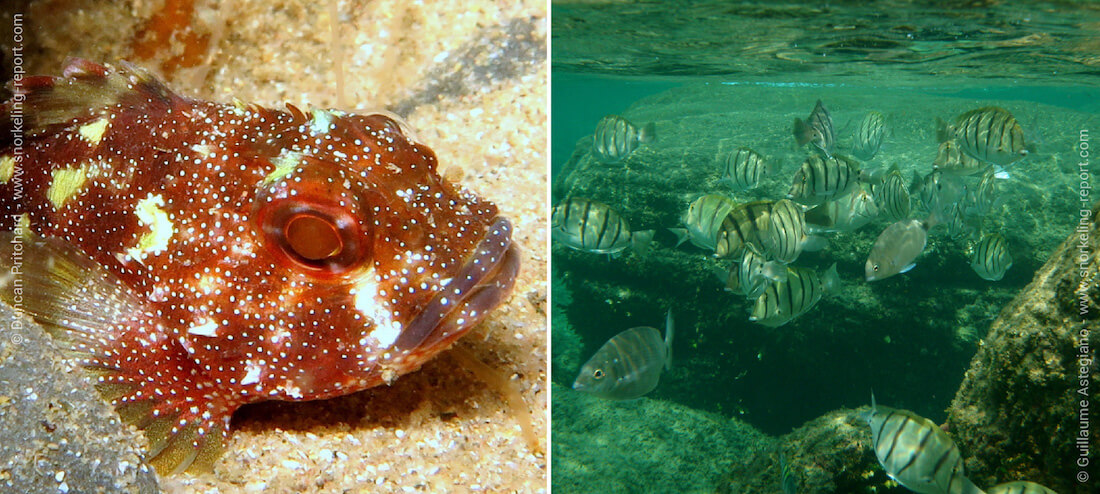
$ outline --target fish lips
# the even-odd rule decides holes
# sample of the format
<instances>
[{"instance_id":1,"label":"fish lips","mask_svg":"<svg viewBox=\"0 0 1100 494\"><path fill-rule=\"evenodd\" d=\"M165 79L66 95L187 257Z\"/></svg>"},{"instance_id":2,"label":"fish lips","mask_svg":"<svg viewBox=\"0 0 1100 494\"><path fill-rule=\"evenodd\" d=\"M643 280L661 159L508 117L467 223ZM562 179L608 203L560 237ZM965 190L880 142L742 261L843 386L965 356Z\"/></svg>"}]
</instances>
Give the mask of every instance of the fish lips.
<instances>
[{"instance_id":1,"label":"fish lips","mask_svg":"<svg viewBox=\"0 0 1100 494\"><path fill-rule=\"evenodd\" d=\"M491 225L471 256L446 286L435 295L412 321L404 328L393 345L398 351L424 353L435 353L444 349L485 318L491 310L500 304L511 294L519 269L520 250L511 240L512 225L507 218L498 217Z\"/></svg>"}]
</instances>

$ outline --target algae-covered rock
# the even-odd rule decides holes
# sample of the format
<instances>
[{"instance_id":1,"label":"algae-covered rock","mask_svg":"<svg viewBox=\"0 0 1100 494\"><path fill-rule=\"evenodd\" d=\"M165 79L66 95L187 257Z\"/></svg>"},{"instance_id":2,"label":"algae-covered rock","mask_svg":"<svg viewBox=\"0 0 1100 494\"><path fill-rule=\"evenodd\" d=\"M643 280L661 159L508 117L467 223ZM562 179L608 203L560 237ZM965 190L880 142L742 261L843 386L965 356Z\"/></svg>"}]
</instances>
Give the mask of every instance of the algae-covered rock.
<instances>
[{"instance_id":1,"label":"algae-covered rock","mask_svg":"<svg viewBox=\"0 0 1100 494\"><path fill-rule=\"evenodd\" d=\"M83 371L77 368L56 349L44 331L28 319L20 318L8 305L0 303L0 406L0 491L28 493L116 493L158 493L157 481L153 471L143 462L141 448L145 441L134 429L123 426L114 410L100 397Z\"/></svg>"},{"instance_id":2,"label":"algae-covered rock","mask_svg":"<svg viewBox=\"0 0 1100 494\"><path fill-rule=\"evenodd\" d=\"M865 408L858 410L842 409L828 413L803 425L790 433L773 440L773 451L745 458L740 462L733 465L728 475L719 487L718 492L733 494L770 494L780 492L783 476L782 463L786 463L787 471L796 492L813 493L869 493L908 492L904 489L897 488L878 464L871 446L871 436L866 420L860 416L869 409Z\"/></svg>"},{"instance_id":3,"label":"algae-covered rock","mask_svg":"<svg viewBox=\"0 0 1100 494\"><path fill-rule=\"evenodd\" d=\"M552 338L552 375L555 381L564 384L570 384L572 377L581 366L581 351L584 345L579 335L575 332L566 315L566 309L572 302L572 296L563 280L558 277L557 271L552 270L551 286L552 290L551 326Z\"/></svg>"},{"instance_id":4,"label":"algae-covered rock","mask_svg":"<svg viewBox=\"0 0 1100 494\"><path fill-rule=\"evenodd\" d=\"M552 391L553 411L553 493L691 493L714 492L731 465L770 448L769 438L743 422L692 409L670 402L645 398L628 401L610 401L573 391L554 382Z\"/></svg>"},{"instance_id":5,"label":"algae-covered rock","mask_svg":"<svg viewBox=\"0 0 1100 494\"><path fill-rule=\"evenodd\" d=\"M1095 411L1100 403L1100 373L1097 369L1096 349L1100 346L1100 221L1095 217L1100 211L1100 201L1037 273L1033 281L1001 312L971 364L949 410L948 423L966 457L971 479L983 487L1014 480L1030 480L1047 486L1062 494L1097 492L1100 480L1077 481L1080 471L1090 475L1099 472L1095 466L1100 443L1096 438ZM1092 465L1078 466L1078 461L1087 450L1092 452Z\"/></svg>"}]
</instances>

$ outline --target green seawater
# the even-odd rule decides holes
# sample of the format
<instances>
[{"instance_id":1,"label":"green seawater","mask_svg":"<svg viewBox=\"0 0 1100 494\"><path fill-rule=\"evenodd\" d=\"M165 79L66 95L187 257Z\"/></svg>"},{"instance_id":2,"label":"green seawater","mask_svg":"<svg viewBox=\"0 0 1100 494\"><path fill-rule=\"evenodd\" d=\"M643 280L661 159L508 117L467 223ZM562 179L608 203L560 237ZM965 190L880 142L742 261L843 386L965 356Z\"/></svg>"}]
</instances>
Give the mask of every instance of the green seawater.
<instances>
[{"instance_id":1,"label":"green seawater","mask_svg":"<svg viewBox=\"0 0 1100 494\"><path fill-rule=\"evenodd\" d=\"M782 436L834 411L870 405L872 390L878 403L909 410L940 423L989 327L1078 223L1080 211L1100 198L1090 190L1082 201L1082 179L1100 189L1100 158L1085 162L1080 152L1100 137L1100 9L1091 2L881 2L869 7L856 2L552 2L552 202L579 196L607 203L628 220L633 230L657 230L653 247L645 256L629 251L614 257L553 246L553 492L780 492ZM906 181L930 173L937 151L936 118L950 122L968 110L994 105L1014 114L1034 152L1006 168L1012 178L996 182L996 207L976 220L973 234L952 238L943 226L933 228L913 270L872 284L864 281L864 262L877 236L892 222L881 217L857 231L831 235L824 251L803 253L793 265L823 271L836 262L843 288L788 324L772 329L748 320L753 302L725 290L715 273L733 264L687 243L678 247L671 232L690 203L702 194L723 193L740 202L783 198L799 165L813 151L796 147L791 131L794 118L806 119L818 99L832 112L839 154L849 154L858 122L871 110L885 114L888 131L878 155L860 164L867 169L898 167ZM664 312L671 308L676 316L675 364L652 393L631 402L607 402L569 389L580 365L613 335L635 326L663 327ZM618 114L640 126L654 122L658 137L618 164L595 161L590 144L597 121L608 114ZM780 165L758 188L736 192L717 182L721 160L737 146L749 146ZM888 482L871 455L863 485L841 489L812 475L813 458L789 457L799 492L909 492ZM1001 281L985 281L970 268L970 250L984 234L1004 235L1014 262ZM752 479L730 478L731 465L752 464L771 472ZM928 215L914 193L911 218ZM968 188L976 187L978 176L961 179Z\"/></svg>"}]
</instances>

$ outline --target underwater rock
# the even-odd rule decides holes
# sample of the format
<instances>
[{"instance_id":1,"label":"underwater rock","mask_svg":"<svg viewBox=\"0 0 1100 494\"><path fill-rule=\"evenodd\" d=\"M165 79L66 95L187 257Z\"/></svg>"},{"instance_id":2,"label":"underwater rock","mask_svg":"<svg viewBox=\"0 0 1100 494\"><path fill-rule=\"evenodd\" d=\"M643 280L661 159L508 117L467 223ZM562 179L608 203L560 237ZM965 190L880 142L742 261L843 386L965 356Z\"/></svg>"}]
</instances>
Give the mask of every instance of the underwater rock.
<instances>
[{"instance_id":1,"label":"underwater rock","mask_svg":"<svg viewBox=\"0 0 1100 494\"><path fill-rule=\"evenodd\" d=\"M771 440L771 452L744 457L742 461L734 463L717 490L721 493L766 494L781 492L781 483L783 478L782 463L786 462L788 475L792 476L796 492L815 493L840 492L895 492L882 490L895 484L879 466L875 457L866 420L859 415L869 409L865 407L857 410L842 409L831 412L809 422L787 434Z\"/></svg>"},{"instance_id":2,"label":"underwater rock","mask_svg":"<svg viewBox=\"0 0 1100 494\"><path fill-rule=\"evenodd\" d=\"M552 391L553 413L553 493L601 492L606 493L640 492L640 485L647 492L711 492L726 472L730 463L741 462L769 446L769 438L743 422L692 409L670 402L644 398L628 401L608 401L577 392L555 383Z\"/></svg>"},{"instance_id":3,"label":"underwater rock","mask_svg":"<svg viewBox=\"0 0 1100 494\"><path fill-rule=\"evenodd\" d=\"M552 376L557 377L560 383L569 384L570 376L574 375L583 362L581 353L583 349L583 342L579 335L575 332L566 315L566 309L572 302L572 296L563 280L559 276L556 270L552 270L551 286L552 292L551 323L552 339L551 352Z\"/></svg>"},{"instance_id":4,"label":"underwater rock","mask_svg":"<svg viewBox=\"0 0 1100 494\"><path fill-rule=\"evenodd\" d=\"M143 437L133 429L124 427L112 407L102 400L89 379L58 351L42 328L27 319L20 319L8 305L0 304L0 327L4 328L0 341L0 491L29 493L100 492L159 493L155 474L142 460Z\"/></svg>"},{"instance_id":5,"label":"underwater rock","mask_svg":"<svg viewBox=\"0 0 1100 494\"><path fill-rule=\"evenodd\" d=\"M1100 376L1097 369L1096 348L1100 346L1100 279L1100 223L1100 201L1093 206L1091 222L1086 219L1037 272L1032 282L1000 313L973 360L949 410L948 425L967 461L971 479L982 487L1014 480L1027 480L1040 483L1062 494L1096 492L1097 479L1082 484L1074 480L1079 471L1096 471L1094 465L1084 469L1075 465L1082 447L1090 445L1094 462L1100 443L1095 437L1096 426L1089 423L1089 415L1079 419L1081 399L1088 399L1096 410ZM1083 426L1095 434L1077 442ZM1081 395L1081 379L1090 381ZM1087 346L1079 344L1082 335L1087 333Z\"/></svg>"}]
</instances>

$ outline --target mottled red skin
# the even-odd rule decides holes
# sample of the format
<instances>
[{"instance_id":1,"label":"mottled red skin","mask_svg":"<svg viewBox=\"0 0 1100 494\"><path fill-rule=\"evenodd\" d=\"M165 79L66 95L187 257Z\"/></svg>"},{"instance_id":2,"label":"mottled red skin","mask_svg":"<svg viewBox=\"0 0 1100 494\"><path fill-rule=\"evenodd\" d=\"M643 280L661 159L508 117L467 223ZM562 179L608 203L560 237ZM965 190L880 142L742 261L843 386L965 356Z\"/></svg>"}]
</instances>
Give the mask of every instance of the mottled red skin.
<instances>
[{"instance_id":1,"label":"mottled red skin","mask_svg":"<svg viewBox=\"0 0 1100 494\"><path fill-rule=\"evenodd\" d=\"M117 277L138 303L130 316L85 335L100 339L84 358L85 366L108 369L99 382L127 390L114 400L118 406L143 402L135 422L144 427L164 417L179 419L167 442L185 427L197 428L191 448L212 448L202 441L215 430L225 434L230 414L243 404L271 399L310 400L341 395L375 386L415 369L463 335L509 293L518 264L507 221L497 217L497 207L441 180L432 151L408 138L400 123L386 116L283 111L199 101L178 96L139 71L113 69L75 59L61 78L24 78L27 139L21 166L23 200L14 200L16 179L0 185L0 229L12 230L14 214L29 213L31 230L40 237L61 239ZM286 239L285 220L313 213L332 221L343 240L341 253L321 262L297 261ZM153 227L139 223L136 205L159 194L174 232L164 249L139 256L126 256ZM55 170L84 168L88 179L59 209L46 198ZM163 453L158 467L187 467L188 452ZM97 144L79 133L105 116L110 121ZM72 101L115 101L108 108L82 107ZM279 164L295 164L289 174L269 176ZM390 317L399 333L377 329ZM162 437L149 433L156 450ZM5 106L5 117L14 110L14 100Z\"/></svg>"}]
</instances>

